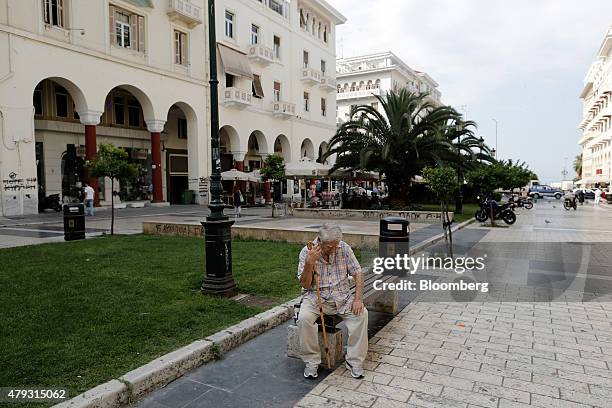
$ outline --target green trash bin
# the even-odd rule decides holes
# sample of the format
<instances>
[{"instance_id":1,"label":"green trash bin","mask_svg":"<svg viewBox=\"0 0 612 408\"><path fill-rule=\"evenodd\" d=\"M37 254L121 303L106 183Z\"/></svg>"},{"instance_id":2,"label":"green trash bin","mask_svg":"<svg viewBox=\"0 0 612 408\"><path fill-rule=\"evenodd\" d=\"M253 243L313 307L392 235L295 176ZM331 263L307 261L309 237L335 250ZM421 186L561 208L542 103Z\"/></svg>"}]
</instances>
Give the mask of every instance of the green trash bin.
<instances>
[{"instance_id":1,"label":"green trash bin","mask_svg":"<svg viewBox=\"0 0 612 408\"><path fill-rule=\"evenodd\" d=\"M190 204L193 202L194 192L191 190L185 190L182 194L182 204Z\"/></svg>"}]
</instances>

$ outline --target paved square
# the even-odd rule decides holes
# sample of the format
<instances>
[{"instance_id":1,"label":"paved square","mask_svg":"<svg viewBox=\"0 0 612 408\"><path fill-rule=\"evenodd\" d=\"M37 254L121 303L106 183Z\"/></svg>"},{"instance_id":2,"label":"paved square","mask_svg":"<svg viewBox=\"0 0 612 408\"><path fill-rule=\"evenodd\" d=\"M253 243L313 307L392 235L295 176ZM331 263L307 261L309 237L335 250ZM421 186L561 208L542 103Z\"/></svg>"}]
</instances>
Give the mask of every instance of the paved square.
<instances>
[{"instance_id":1,"label":"paved square","mask_svg":"<svg viewBox=\"0 0 612 408\"><path fill-rule=\"evenodd\" d=\"M540 203L533 212L521 212L516 227L491 229L477 224L464 232L488 230L486 234L464 248L473 250L480 245L493 252L486 277L495 290L470 302L455 302L451 297L422 293L371 339L364 380L354 380L344 368L338 368L298 403L295 407L464 407L516 408L525 407L612 407L612 303L608 286L611 280L610 255L610 223L612 212L601 208L579 208L578 213L558 211L552 203ZM438 272L438 281L446 281L447 275ZM553 301L543 301L542 295L552 296Z\"/></svg>"}]
</instances>

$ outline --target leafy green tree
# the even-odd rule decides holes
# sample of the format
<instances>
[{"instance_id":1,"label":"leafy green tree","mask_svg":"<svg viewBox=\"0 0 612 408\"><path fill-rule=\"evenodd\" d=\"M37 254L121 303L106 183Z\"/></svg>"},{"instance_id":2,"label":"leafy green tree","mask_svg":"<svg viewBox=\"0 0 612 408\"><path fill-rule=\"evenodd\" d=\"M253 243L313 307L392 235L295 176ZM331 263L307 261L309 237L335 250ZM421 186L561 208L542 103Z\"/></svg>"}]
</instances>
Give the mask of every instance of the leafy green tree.
<instances>
[{"instance_id":1,"label":"leafy green tree","mask_svg":"<svg viewBox=\"0 0 612 408\"><path fill-rule=\"evenodd\" d=\"M526 186L531 179L537 179L537 177L528 167L526 163L517 161L508 160L506 161L501 161L486 165L484 164L473 170L466 172L466 180L480 192L490 196L496 189L512 190Z\"/></svg>"},{"instance_id":2,"label":"leafy green tree","mask_svg":"<svg viewBox=\"0 0 612 408\"><path fill-rule=\"evenodd\" d=\"M96 177L108 177L111 181L111 223L110 234L114 235L114 181L125 182L136 178L139 173L140 165L128 163L128 155L126 151L111 144L102 144L98 146L98 151L94 160L85 162L91 176Z\"/></svg>"},{"instance_id":3,"label":"leafy green tree","mask_svg":"<svg viewBox=\"0 0 612 408\"><path fill-rule=\"evenodd\" d=\"M263 181L274 181L274 191L278 191L281 187L281 182L286 179L285 166L283 157L279 155L274 154L267 157L265 161L265 165L260 171L261 176ZM274 198L272 198L272 218L275 214Z\"/></svg>"},{"instance_id":4,"label":"leafy green tree","mask_svg":"<svg viewBox=\"0 0 612 408\"><path fill-rule=\"evenodd\" d=\"M446 241L448 245L450 256L453 257L452 238L452 221L449 214L449 205L454 198L460 186L457 176L457 172L452 167L427 167L423 169L423 176L428 188L440 200L443 219L442 224Z\"/></svg>"},{"instance_id":5,"label":"leafy green tree","mask_svg":"<svg viewBox=\"0 0 612 408\"><path fill-rule=\"evenodd\" d=\"M337 154L334 170L340 168L356 170L376 171L384 175L389 186L390 198L394 205L403 205L406 201L412 179L421 172L424 167L444 164L446 159L454 153L452 141L442 135L442 130L449 122L459 119L460 115L452 108L447 106L436 107L426 100L427 94L414 94L404 88L386 93L384 97L376 96L382 108L382 113L368 105L359 105L350 112L351 119L340 126L330 142L329 150L322 156L323 160L332 155Z\"/></svg>"}]
</instances>

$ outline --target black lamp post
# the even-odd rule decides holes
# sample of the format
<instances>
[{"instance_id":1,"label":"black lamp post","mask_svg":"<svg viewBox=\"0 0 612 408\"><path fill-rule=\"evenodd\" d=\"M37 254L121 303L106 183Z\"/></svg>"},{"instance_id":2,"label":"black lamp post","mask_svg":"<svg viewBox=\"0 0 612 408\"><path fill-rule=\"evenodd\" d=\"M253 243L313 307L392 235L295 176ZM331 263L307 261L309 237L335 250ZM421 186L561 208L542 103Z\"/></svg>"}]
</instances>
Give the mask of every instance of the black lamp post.
<instances>
[{"instance_id":1,"label":"black lamp post","mask_svg":"<svg viewBox=\"0 0 612 408\"><path fill-rule=\"evenodd\" d=\"M210 213L205 222L200 223L204 226L205 236L206 270L201 289L203 293L220 295L230 297L238 293L232 274L231 227L233 223L223 212L224 207L221 197L223 190L221 180L218 92L216 45L215 9L215 0L208 0L210 76L210 82L211 148L212 170L210 178L210 185L211 201L209 205Z\"/></svg>"},{"instance_id":2,"label":"black lamp post","mask_svg":"<svg viewBox=\"0 0 612 408\"><path fill-rule=\"evenodd\" d=\"M461 133L463 130L463 123L458 121L455 126L455 130L459 133L458 137L457 153L458 155L458 165L457 174L458 188L455 201L455 212L458 214L463 214L463 203L462 188L463 184L462 169L462 156L460 147L461 141Z\"/></svg>"}]
</instances>

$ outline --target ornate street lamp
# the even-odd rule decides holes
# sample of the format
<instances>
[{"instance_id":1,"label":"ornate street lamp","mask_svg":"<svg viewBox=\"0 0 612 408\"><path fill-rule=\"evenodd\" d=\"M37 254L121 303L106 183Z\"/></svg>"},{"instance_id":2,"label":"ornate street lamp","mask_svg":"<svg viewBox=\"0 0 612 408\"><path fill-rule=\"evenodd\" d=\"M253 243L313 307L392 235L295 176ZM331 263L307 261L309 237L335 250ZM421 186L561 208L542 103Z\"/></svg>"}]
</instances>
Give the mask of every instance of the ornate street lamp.
<instances>
[{"instance_id":1,"label":"ornate street lamp","mask_svg":"<svg viewBox=\"0 0 612 408\"><path fill-rule=\"evenodd\" d=\"M223 213L224 205L221 198L223 190L221 182L220 152L219 115L216 45L215 8L215 0L208 0L209 37L210 81L211 148L212 170L210 178L210 185L211 201L209 205L210 213L205 222L201 222L204 228L205 237L206 270L201 289L202 293L221 295L227 297L231 297L237 294L237 288L232 273L231 227L234 223Z\"/></svg>"}]
</instances>

